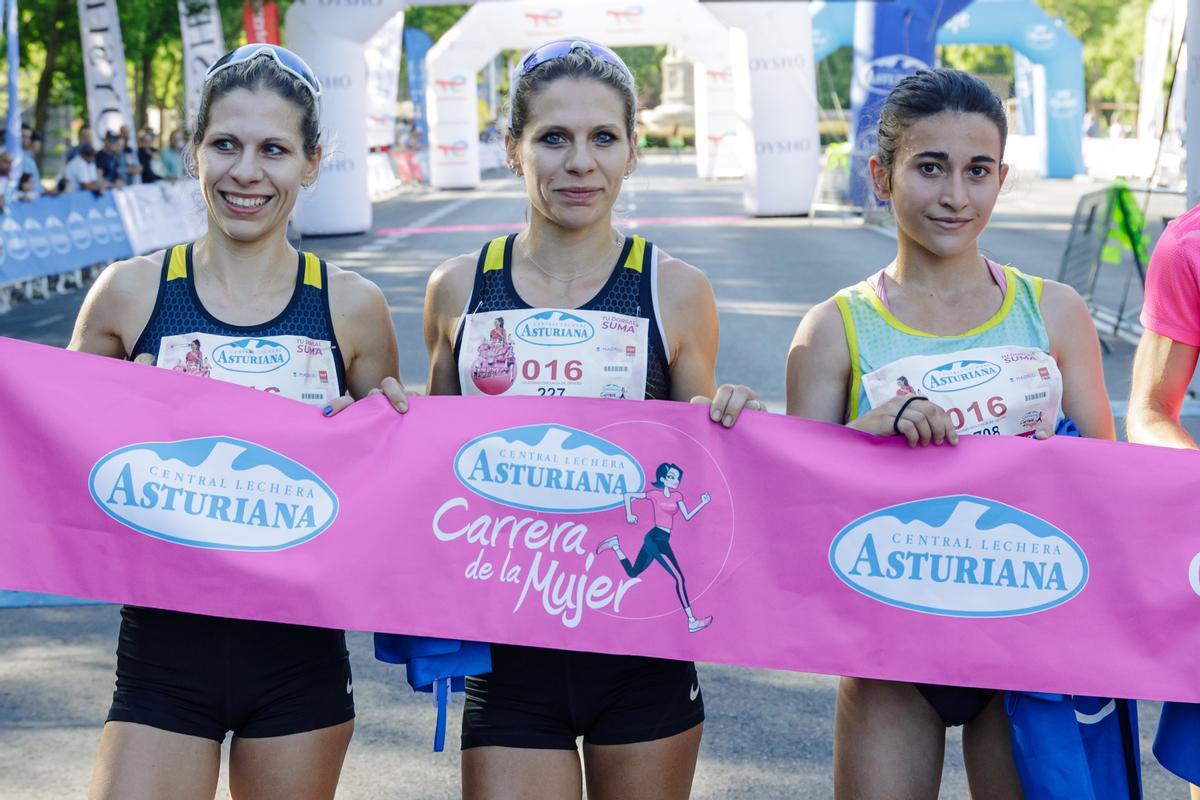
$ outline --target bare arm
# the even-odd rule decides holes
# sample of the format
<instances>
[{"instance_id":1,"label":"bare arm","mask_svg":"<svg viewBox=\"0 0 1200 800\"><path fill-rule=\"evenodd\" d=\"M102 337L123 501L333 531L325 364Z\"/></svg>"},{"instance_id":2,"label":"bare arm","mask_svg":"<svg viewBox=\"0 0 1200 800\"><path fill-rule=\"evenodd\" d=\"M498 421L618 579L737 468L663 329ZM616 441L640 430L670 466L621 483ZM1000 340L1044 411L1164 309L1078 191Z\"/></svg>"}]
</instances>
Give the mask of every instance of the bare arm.
<instances>
[{"instance_id":1,"label":"bare arm","mask_svg":"<svg viewBox=\"0 0 1200 800\"><path fill-rule=\"evenodd\" d=\"M683 515L686 521L690 521L694 517L710 502L711 498L707 492L704 492L701 497L695 508L689 511L682 500L678 502L677 507Z\"/></svg>"},{"instance_id":2,"label":"bare arm","mask_svg":"<svg viewBox=\"0 0 1200 800\"><path fill-rule=\"evenodd\" d=\"M353 272L329 267L330 303L334 326L346 371L347 392L355 399L363 398L390 378L402 387L400 382L398 348L387 302L381 290L372 282ZM399 398L390 398L399 406Z\"/></svg>"},{"instance_id":3,"label":"bare arm","mask_svg":"<svg viewBox=\"0 0 1200 800\"><path fill-rule=\"evenodd\" d=\"M632 500L637 499L643 499L646 497L645 493L637 492L624 493L623 499L627 521L631 524L637 523L637 517L632 510Z\"/></svg>"},{"instance_id":4,"label":"bare arm","mask_svg":"<svg viewBox=\"0 0 1200 800\"><path fill-rule=\"evenodd\" d=\"M787 414L841 424L879 436L904 435L910 446L947 443L956 444L959 438L944 410L926 399L908 402L910 398L898 397L852 421L848 421L849 389L852 373L848 344L841 314L834 299L829 299L811 309L800 323L789 352L787 363Z\"/></svg>"},{"instance_id":5,"label":"bare arm","mask_svg":"<svg viewBox=\"0 0 1200 800\"><path fill-rule=\"evenodd\" d=\"M1053 355L1063 376L1063 412L1075 422L1085 437L1114 440L1115 428L1104 382L1100 347L1095 328L1085 303L1073 288L1053 281L1045 281L1041 307Z\"/></svg>"},{"instance_id":6,"label":"bare arm","mask_svg":"<svg viewBox=\"0 0 1200 800\"><path fill-rule=\"evenodd\" d=\"M454 344L459 320L471 291L478 253L452 257L437 267L431 275L426 290L423 322L425 343L430 363L427 390L430 395L461 395L457 363L454 352Z\"/></svg>"},{"instance_id":7,"label":"bare arm","mask_svg":"<svg viewBox=\"0 0 1200 800\"><path fill-rule=\"evenodd\" d=\"M1186 449L1197 449L1197 444L1180 423L1180 413L1187 389L1195 370L1200 347L1179 342L1147 330L1143 333L1134 361L1131 394L1126 424L1127 437L1131 442Z\"/></svg>"},{"instance_id":8,"label":"bare arm","mask_svg":"<svg viewBox=\"0 0 1200 800\"><path fill-rule=\"evenodd\" d=\"M659 264L660 300L664 328L668 340L671 384L671 399L686 402L702 402L710 405L710 418L730 428L735 423L743 408L762 409L753 390L741 385L716 385L715 372L719 338L719 319L712 289L708 279L697 268L663 253Z\"/></svg>"},{"instance_id":9,"label":"bare arm","mask_svg":"<svg viewBox=\"0 0 1200 800\"><path fill-rule=\"evenodd\" d=\"M159 272L162 257L160 253L113 263L100 274L86 296L76 320L68 349L116 358L127 358L152 311L157 293Z\"/></svg>"}]
</instances>

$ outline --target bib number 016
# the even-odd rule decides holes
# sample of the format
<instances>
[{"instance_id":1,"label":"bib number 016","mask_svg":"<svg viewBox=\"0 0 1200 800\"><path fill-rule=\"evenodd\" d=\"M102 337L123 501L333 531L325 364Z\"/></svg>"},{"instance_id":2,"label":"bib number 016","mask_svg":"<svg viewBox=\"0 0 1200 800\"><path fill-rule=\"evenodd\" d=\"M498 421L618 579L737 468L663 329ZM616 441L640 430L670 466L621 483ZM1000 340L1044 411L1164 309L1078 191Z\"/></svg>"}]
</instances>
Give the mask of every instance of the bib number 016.
<instances>
[{"instance_id":1,"label":"bib number 016","mask_svg":"<svg viewBox=\"0 0 1200 800\"><path fill-rule=\"evenodd\" d=\"M990 419L1001 419L1007 411L1007 407L1000 396L993 396L986 400L986 411ZM963 410L956 408L948 408L947 413L956 430L963 428L966 423L967 417ZM966 408L966 412L971 414L976 424L985 422L984 409L980 405L980 401L975 401Z\"/></svg>"},{"instance_id":2,"label":"bib number 016","mask_svg":"<svg viewBox=\"0 0 1200 800\"><path fill-rule=\"evenodd\" d=\"M578 382L583 376L582 362L578 360L571 360L560 365L559 360L555 359L544 363L534 360L527 360L522 365L522 377L527 381L533 382L542 379L550 381L560 381L560 376L567 381Z\"/></svg>"}]
</instances>

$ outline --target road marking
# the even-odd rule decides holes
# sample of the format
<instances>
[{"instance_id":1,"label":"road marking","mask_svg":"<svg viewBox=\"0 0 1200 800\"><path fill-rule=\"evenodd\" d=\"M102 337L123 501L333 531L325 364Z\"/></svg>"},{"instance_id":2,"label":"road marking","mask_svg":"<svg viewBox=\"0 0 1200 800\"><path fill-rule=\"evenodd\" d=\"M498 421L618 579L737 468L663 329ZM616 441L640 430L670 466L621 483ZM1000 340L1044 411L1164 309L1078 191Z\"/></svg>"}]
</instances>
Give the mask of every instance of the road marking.
<instances>
[{"instance_id":1,"label":"road marking","mask_svg":"<svg viewBox=\"0 0 1200 800\"><path fill-rule=\"evenodd\" d=\"M479 194L454 201L417 219L413 225L400 228L384 229L376 231L376 236L386 236L393 240L403 239L429 228L434 222L459 210L469 204L485 198L487 195Z\"/></svg>"},{"instance_id":2,"label":"road marking","mask_svg":"<svg viewBox=\"0 0 1200 800\"><path fill-rule=\"evenodd\" d=\"M399 239L414 235L449 234L475 232L510 231L525 229L526 223L522 222L446 225L437 226L429 224L454 210L449 206L417 221L414 225L395 228L387 228L376 230L375 235ZM753 221L742 215L706 215L702 216L672 216L617 219L616 224L621 227L635 228L651 225L677 227L707 226L725 224L739 224L748 223Z\"/></svg>"}]
</instances>

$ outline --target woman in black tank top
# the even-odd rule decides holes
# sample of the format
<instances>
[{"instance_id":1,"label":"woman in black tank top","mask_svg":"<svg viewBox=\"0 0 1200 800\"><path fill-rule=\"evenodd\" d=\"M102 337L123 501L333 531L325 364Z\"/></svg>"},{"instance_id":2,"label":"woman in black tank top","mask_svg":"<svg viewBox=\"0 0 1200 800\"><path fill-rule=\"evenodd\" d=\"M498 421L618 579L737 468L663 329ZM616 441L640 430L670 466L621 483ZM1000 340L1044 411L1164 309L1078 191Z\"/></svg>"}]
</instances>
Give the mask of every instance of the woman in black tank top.
<instances>
[{"instance_id":1,"label":"woman in black tank top","mask_svg":"<svg viewBox=\"0 0 1200 800\"><path fill-rule=\"evenodd\" d=\"M231 379L211 355L215 345L273 347L292 345L317 359L306 369L258 386L319 407L329 414L388 379L398 410L406 410L390 313L381 291L367 280L294 250L286 241L286 224L301 188L316 181L320 159L317 78L294 53L270 45L248 45L225 56L208 71L192 145L208 218L208 233L194 244L113 264L102 273L85 300L70 345L72 349L174 369L198 380ZM89 798L212 798L218 783L221 741L232 730L229 785L236 797L332 798L353 728L353 693L344 635L341 631L125 607L118 646L117 686L92 779Z\"/></svg>"},{"instance_id":2,"label":"woman in black tank top","mask_svg":"<svg viewBox=\"0 0 1200 800\"><path fill-rule=\"evenodd\" d=\"M712 420L731 426L743 408L763 408L746 387L716 386L717 312L711 286L701 271L612 226L611 213L623 181L635 168L634 126L636 99L631 73L613 52L593 43L569 40L549 43L529 53L515 76L507 142L509 168L523 178L532 209L527 230L492 242L480 252L455 257L438 266L428 282L424 327L430 362L430 394L576 395L699 401L710 404ZM702 731L703 707L693 664L657 659L493 646L493 672L469 680L463 730L463 797L579 798L583 782L576 740L582 735L589 797L658 800L689 796ZM508 325L534 312L560 318L594 311L621 316L647 352L637 366L611 372L627 379L589 381L587 375L604 371L596 356L578 355L582 381L515 370L505 340ZM638 344L632 340L621 352L638 353ZM543 310L505 315L505 308Z\"/></svg>"}]
</instances>

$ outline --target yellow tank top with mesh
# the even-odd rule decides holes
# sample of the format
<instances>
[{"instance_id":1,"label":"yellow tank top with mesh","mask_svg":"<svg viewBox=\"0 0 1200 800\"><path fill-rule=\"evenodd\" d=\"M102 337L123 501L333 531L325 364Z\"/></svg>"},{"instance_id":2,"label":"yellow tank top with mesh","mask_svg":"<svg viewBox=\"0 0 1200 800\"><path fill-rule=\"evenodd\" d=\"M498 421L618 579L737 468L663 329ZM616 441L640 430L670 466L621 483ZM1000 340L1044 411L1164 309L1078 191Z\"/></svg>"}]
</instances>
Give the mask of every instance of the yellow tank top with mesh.
<instances>
[{"instance_id":1,"label":"yellow tank top with mesh","mask_svg":"<svg viewBox=\"0 0 1200 800\"><path fill-rule=\"evenodd\" d=\"M960 335L941 336L914 329L897 318L881 301L874 287L866 280L838 292L835 299L842 317L848 342L852 373L849 389L848 419L852 420L871 410L870 402L862 388L862 377L900 358L912 355L942 355L977 348L1012 345L1034 348L1049 353L1049 339L1039 306L1043 289L1043 279L1024 274L1010 266L1003 266L1007 285L1001 308L990 319Z\"/></svg>"}]
</instances>

